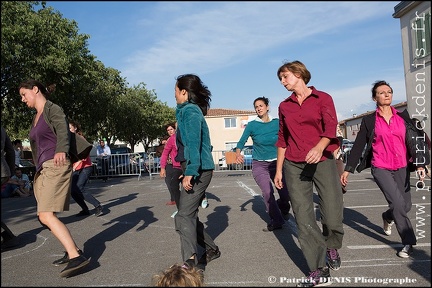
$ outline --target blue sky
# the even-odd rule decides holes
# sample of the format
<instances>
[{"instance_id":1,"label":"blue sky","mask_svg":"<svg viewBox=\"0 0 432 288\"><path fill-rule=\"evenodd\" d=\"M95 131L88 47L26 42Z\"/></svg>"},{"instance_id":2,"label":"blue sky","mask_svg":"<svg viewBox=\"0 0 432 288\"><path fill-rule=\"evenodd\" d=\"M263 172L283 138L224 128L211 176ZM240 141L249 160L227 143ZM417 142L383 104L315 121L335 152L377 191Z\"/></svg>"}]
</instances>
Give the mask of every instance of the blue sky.
<instances>
[{"instance_id":1,"label":"blue sky","mask_svg":"<svg viewBox=\"0 0 432 288\"><path fill-rule=\"evenodd\" d=\"M235 2L216 1L212 2L120 1L95 2L91 1L47 1L47 5L51 6L66 18L77 22L79 33L91 35L88 41L90 53L107 66L119 70L130 86L143 82L148 90L154 90L159 100L171 107L175 107L174 89L175 79L179 74L192 73L199 75L212 93L211 108L221 108L245 110L253 110L253 100L264 95L270 99L271 114L276 117L279 103L291 94L280 83L276 74L278 68L286 61L298 60L304 63L313 75L309 84L333 96L339 121L374 109L370 91L374 80L385 80L393 86L395 104L406 100L403 66L400 20L392 17L395 6L401 1L355 2Z\"/></svg>"}]
</instances>

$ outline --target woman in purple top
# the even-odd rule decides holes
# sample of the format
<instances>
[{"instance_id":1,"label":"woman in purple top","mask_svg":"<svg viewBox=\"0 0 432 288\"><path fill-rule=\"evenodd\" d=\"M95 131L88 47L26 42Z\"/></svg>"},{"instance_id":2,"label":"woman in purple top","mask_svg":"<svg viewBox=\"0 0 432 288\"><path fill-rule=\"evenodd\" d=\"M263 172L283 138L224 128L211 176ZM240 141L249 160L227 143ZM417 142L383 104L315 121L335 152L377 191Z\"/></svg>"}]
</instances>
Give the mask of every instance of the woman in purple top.
<instances>
[{"instance_id":1,"label":"woman in purple top","mask_svg":"<svg viewBox=\"0 0 432 288\"><path fill-rule=\"evenodd\" d=\"M363 117L360 129L347 161L344 171L340 178L342 185L347 185L349 173L354 173L355 168L359 173L366 168L371 167L371 173L389 205L389 209L382 213L383 230L386 235L391 235L391 228L394 223L402 241L403 247L397 254L400 258L407 258L413 253L413 247L416 243L416 237L408 213L412 208L409 177L410 170L416 170L422 181L425 177L425 165L429 165L430 157L425 139L425 133L416 128L407 111L399 112L392 106L393 91L390 85L384 81L378 81L373 84L372 93L372 98L377 107L375 112Z\"/></svg>"},{"instance_id":2,"label":"woman in purple top","mask_svg":"<svg viewBox=\"0 0 432 288\"><path fill-rule=\"evenodd\" d=\"M28 80L19 84L19 93L22 101L30 108L37 109L32 123L29 136L33 159L37 168L34 178L34 193L37 203L37 211L38 219L42 225L50 230L63 246L66 251L63 261L54 260L53 265L67 263L66 267L60 273L60 277L69 277L80 272L90 262L77 246L69 230L63 222L57 217L56 213L69 210L72 167L68 154L70 150L70 138L67 120L62 108L48 100L47 96L54 91L55 86L49 86L48 89L37 80Z\"/></svg>"}]
</instances>

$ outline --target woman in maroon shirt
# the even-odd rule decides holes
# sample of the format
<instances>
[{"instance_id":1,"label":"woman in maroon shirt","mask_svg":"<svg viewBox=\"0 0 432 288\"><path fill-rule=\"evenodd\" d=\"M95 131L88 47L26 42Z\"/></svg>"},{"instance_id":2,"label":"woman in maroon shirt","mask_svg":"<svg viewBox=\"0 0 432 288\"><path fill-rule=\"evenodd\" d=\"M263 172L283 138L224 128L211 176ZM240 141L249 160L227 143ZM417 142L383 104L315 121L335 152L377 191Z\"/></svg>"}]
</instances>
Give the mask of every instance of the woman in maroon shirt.
<instances>
[{"instance_id":1,"label":"woman in maroon shirt","mask_svg":"<svg viewBox=\"0 0 432 288\"><path fill-rule=\"evenodd\" d=\"M293 92L290 97L281 102L279 108L279 127L278 140L276 144L278 150L276 175L274 180L276 187L281 188L283 184L282 179L284 174L287 187L290 192L291 202L299 233L298 239L309 268L310 272L305 281L297 283L299 287L311 287L331 283L329 270L327 265L334 270L339 270L341 262L337 249L341 249L344 232L343 227L343 201L336 164L333 158L333 151L337 149L339 145L336 135L338 121L332 97L327 93L316 90L314 86L307 86L311 76L305 65L299 61L284 63L278 70L277 75L282 85L289 91ZM318 193L322 228L322 232L317 223L314 209L313 190L314 184Z\"/></svg>"}]
</instances>

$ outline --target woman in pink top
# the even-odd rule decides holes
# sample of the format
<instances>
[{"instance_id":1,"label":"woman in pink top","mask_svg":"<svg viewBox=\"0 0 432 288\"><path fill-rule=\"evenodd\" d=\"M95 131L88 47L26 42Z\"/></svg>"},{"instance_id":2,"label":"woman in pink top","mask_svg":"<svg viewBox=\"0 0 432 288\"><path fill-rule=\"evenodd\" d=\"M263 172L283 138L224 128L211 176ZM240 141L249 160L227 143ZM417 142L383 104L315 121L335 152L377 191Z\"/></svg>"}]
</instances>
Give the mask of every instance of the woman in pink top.
<instances>
[{"instance_id":1,"label":"woman in pink top","mask_svg":"<svg viewBox=\"0 0 432 288\"><path fill-rule=\"evenodd\" d=\"M160 171L160 177L165 178L165 182L167 186L170 193L170 201L165 204L167 205L178 205L178 200L180 196L180 186L181 180L180 178L182 174L181 165L179 162L175 161L175 158L177 154L176 139L176 123L171 123L166 126L166 130L169 136L162 153L160 161L161 170Z\"/></svg>"},{"instance_id":2,"label":"woman in pink top","mask_svg":"<svg viewBox=\"0 0 432 288\"><path fill-rule=\"evenodd\" d=\"M344 172L341 176L341 185L347 185L349 173L360 172L364 169L370 167L375 181L379 187L388 203L389 209L382 214L384 234L390 235L392 226L394 223L401 238L404 247L396 254L400 257L407 258L413 253L413 245L416 245L416 237L408 213L412 207L409 178L410 172L416 169L421 181L425 174L425 167L430 161L430 155L425 141L424 132L416 128L407 111L399 112L392 105L393 91L390 85L384 81L378 81L373 84L372 93L372 98L376 103L377 108L375 112L363 117L360 129L347 161Z\"/></svg>"}]
</instances>

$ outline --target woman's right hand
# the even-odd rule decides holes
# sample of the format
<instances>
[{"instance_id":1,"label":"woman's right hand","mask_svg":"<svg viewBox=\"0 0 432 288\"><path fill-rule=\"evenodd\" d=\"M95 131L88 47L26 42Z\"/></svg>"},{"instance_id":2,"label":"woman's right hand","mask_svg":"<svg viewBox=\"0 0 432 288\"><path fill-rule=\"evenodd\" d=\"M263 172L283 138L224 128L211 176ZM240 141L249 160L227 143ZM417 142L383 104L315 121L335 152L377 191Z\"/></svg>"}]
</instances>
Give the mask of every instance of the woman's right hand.
<instances>
[{"instance_id":1,"label":"woman's right hand","mask_svg":"<svg viewBox=\"0 0 432 288\"><path fill-rule=\"evenodd\" d=\"M240 164L244 163L244 156L241 154L237 154L236 157L236 164Z\"/></svg>"},{"instance_id":2,"label":"woman's right hand","mask_svg":"<svg viewBox=\"0 0 432 288\"><path fill-rule=\"evenodd\" d=\"M281 171L277 171L274 178L274 184L277 189L281 189L283 188L282 173Z\"/></svg>"},{"instance_id":3,"label":"woman's right hand","mask_svg":"<svg viewBox=\"0 0 432 288\"><path fill-rule=\"evenodd\" d=\"M345 171L341 174L340 179L340 181L343 186L346 186L348 182L348 177L350 172L346 171Z\"/></svg>"}]
</instances>

